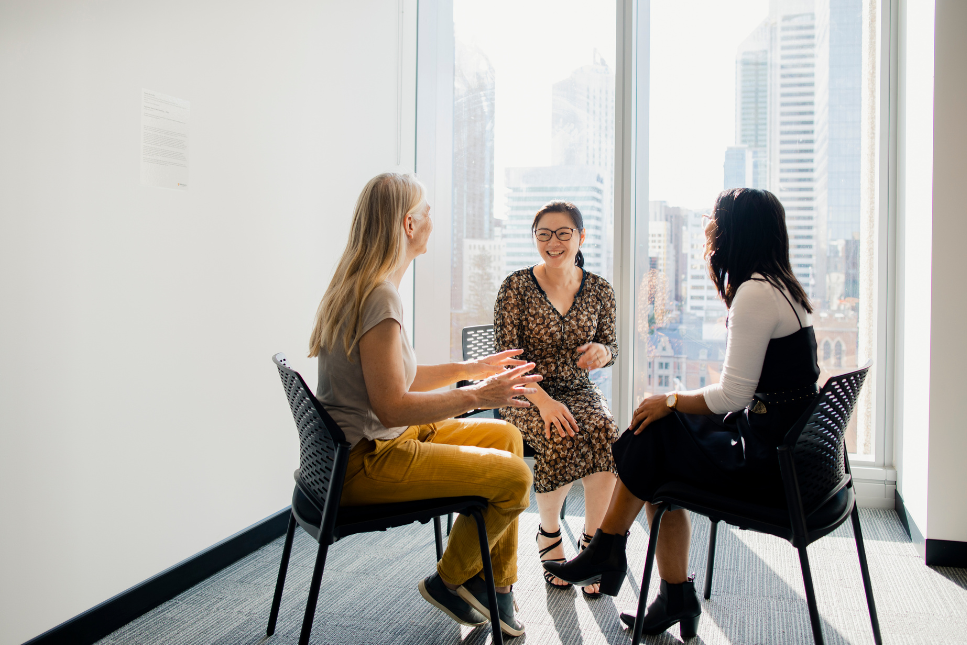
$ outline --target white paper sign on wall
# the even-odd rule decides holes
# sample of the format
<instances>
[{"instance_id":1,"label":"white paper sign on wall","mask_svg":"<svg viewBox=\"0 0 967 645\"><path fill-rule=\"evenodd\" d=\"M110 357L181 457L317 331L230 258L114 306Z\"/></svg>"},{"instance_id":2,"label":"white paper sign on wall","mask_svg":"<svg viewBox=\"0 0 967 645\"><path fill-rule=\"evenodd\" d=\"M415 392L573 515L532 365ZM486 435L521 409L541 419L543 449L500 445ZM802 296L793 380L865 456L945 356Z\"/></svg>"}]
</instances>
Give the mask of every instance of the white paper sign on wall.
<instances>
[{"instance_id":1,"label":"white paper sign on wall","mask_svg":"<svg viewBox=\"0 0 967 645\"><path fill-rule=\"evenodd\" d=\"M169 96L142 88L141 149L141 185L179 190L187 190L189 185L189 127L190 105L188 101Z\"/></svg>"}]
</instances>

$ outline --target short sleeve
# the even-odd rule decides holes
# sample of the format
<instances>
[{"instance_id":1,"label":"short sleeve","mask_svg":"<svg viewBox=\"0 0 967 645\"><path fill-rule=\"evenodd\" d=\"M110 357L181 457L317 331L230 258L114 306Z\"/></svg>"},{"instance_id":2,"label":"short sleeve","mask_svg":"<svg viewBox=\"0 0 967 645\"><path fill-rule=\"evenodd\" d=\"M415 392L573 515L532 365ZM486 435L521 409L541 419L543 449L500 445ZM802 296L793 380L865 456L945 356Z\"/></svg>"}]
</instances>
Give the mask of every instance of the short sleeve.
<instances>
[{"instance_id":1,"label":"short sleeve","mask_svg":"<svg viewBox=\"0 0 967 645\"><path fill-rule=\"evenodd\" d=\"M390 282L383 282L376 286L363 303L360 319L360 325L358 331L358 337L362 336L385 319L390 318L398 322L402 328L403 322L403 308L402 301L396 288Z\"/></svg>"}]
</instances>

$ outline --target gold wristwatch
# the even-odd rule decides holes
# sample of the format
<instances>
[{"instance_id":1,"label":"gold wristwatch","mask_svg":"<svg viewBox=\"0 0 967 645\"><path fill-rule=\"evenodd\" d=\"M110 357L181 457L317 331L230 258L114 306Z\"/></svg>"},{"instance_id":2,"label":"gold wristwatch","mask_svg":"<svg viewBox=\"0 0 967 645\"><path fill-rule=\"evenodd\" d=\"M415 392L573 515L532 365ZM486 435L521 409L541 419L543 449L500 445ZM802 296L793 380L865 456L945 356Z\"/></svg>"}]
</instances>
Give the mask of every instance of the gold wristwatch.
<instances>
[{"instance_id":1,"label":"gold wristwatch","mask_svg":"<svg viewBox=\"0 0 967 645\"><path fill-rule=\"evenodd\" d=\"M678 398L678 392L673 392L667 395L666 402L667 407L673 410L677 410Z\"/></svg>"}]
</instances>

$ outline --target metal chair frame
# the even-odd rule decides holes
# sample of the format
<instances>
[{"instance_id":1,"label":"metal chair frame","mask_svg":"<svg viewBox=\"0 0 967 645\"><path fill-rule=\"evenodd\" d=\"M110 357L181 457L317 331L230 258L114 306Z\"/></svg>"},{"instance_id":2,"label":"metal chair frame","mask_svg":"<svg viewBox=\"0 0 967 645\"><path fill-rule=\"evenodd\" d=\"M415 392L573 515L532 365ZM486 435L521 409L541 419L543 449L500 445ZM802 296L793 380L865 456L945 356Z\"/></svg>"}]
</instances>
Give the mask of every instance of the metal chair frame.
<instances>
[{"instance_id":1,"label":"metal chair frame","mask_svg":"<svg viewBox=\"0 0 967 645\"><path fill-rule=\"evenodd\" d=\"M361 506L339 506L350 448L343 432L311 392L299 373L289 368L284 353L272 356L281 378L300 437L300 468L294 472L295 482L291 511L267 629L267 637L273 635L276 627L295 530L297 524L318 542L319 546L311 581L299 644L308 645L329 546L344 537L358 533L380 531L417 522L426 523L433 519L437 559L442 558L442 537L440 516L456 512L473 517L476 523L490 607L498 607L488 539L483 514L489 502L484 498L473 496L429 499L402 503ZM498 621L492 621L493 643L502 645L503 641Z\"/></svg>"},{"instance_id":2,"label":"metal chair frame","mask_svg":"<svg viewBox=\"0 0 967 645\"><path fill-rule=\"evenodd\" d=\"M722 521L739 527L777 536L787 540L798 550L814 641L818 645L824 645L824 640L806 547L839 527L847 518L851 518L875 643L882 645L881 636L845 445L845 431L861 388L871 365L871 361L861 368L829 379L813 402L787 434L777 450L787 507L779 509L762 505L753 500L734 500L681 483L672 482L658 489L653 503L658 505L652 524L632 640L633 645L640 643L644 614L662 516L668 510L685 509L711 518L711 525L703 596L710 599L718 523Z\"/></svg>"}]
</instances>

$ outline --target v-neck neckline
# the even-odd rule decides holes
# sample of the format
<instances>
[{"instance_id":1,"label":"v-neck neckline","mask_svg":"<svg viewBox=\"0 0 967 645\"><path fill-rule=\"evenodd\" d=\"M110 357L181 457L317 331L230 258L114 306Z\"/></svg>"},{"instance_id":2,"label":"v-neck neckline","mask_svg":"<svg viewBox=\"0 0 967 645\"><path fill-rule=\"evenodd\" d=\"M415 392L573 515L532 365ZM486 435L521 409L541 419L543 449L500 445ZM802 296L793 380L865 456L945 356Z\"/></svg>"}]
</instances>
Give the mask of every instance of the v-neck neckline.
<instances>
[{"instance_id":1,"label":"v-neck neckline","mask_svg":"<svg viewBox=\"0 0 967 645\"><path fill-rule=\"evenodd\" d=\"M588 272L583 267L579 267L582 272L582 276L580 286L574 296L571 304L567 311L562 314L555 306L539 283L534 272L536 265L529 268L529 273L535 286L543 296L553 311L555 311L561 319L566 319L568 315L577 302L583 290Z\"/></svg>"}]
</instances>

